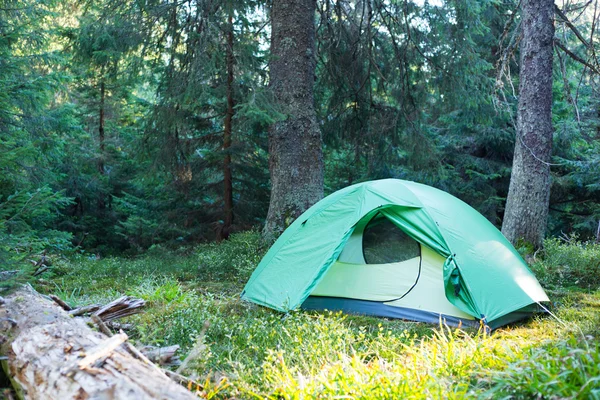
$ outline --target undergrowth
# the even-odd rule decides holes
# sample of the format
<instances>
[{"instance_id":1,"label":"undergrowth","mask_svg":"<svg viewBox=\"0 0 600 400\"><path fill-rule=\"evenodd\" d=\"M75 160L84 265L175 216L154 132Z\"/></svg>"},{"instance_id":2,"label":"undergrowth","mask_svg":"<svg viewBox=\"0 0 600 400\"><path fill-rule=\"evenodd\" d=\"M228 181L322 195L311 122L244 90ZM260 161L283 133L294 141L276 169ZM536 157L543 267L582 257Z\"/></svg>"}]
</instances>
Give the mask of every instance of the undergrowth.
<instances>
[{"instance_id":1,"label":"undergrowth","mask_svg":"<svg viewBox=\"0 0 600 400\"><path fill-rule=\"evenodd\" d=\"M57 262L50 277L37 283L40 290L57 294L72 305L107 301L123 294L144 298L148 304L146 312L128 319L136 326L129 336L139 344L165 345L180 344L183 357L194 349L195 355L186 373L205 383L198 396L209 398L260 398L283 399L332 398L362 399L433 398L557 398L600 399L600 292L597 268L600 246L575 240L568 243L554 239L547 241L545 250L536 255L532 267L553 301L549 306L559 320L543 314L521 324L500 329L492 334L403 321L345 315L331 312L317 313L297 311L285 315L238 300L241 289L266 249L256 232L236 234L226 243L201 245L192 251L167 252L157 247L144 256L132 259L79 257Z\"/></svg>"},{"instance_id":2,"label":"undergrowth","mask_svg":"<svg viewBox=\"0 0 600 400\"><path fill-rule=\"evenodd\" d=\"M576 287L586 289L592 289L596 290L600 289L600 244L592 242L585 242L577 240L577 236L567 240L556 238L547 239L544 244L544 248L541 252L540 257L532 264L537 277L546 284L546 287L559 288L569 288Z\"/></svg>"}]
</instances>

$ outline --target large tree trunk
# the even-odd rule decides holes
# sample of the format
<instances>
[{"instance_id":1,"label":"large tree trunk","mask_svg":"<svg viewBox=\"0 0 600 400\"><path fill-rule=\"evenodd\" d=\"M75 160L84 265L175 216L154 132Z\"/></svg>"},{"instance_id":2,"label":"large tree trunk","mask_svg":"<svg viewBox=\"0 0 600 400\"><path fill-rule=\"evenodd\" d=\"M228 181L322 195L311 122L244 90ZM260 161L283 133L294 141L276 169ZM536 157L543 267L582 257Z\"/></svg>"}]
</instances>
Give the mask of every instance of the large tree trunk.
<instances>
[{"instance_id":1,"label":"large tree trunk","mask_svg":"<svg viewBox=\"0 0 600 400\"><path fill-rule=\"evenodd\" d=\"M549 162L551 157L553 132L551 118L552 96L552 77L554 22L554 2L550 0L522 0L522 21L523 35L520 52L520 77L517 128L515 149L511 179L502 229L502 233L513 243L519 239L523 239L538 248L542 245L547 223L550 191L550 173Z\"/></svg>"},{"instance_id":2,"label":"large tree trunk","mask_svg":"<svg viewBox=\"0 0 600 400\"><path fill-rule=\"evenodd\" d=\"M107 399L196 399L194 395L170 379L157 366L134 357L125 349L127 337L124 333L109 337L91 330L82 319L72 317L65 311L26 286L7 298L5 304L0 310L0 316L4 318L11 317L17 324L13 326L5 319L4 324L2 354L8 358L2 364L24 399Z\"/></svg>"},{"instance_id":3,"label":"large tree trunk","mask_svg":"<svg viewBox=\"0 0 600 400\"><path fill-rule=\"evenodd\" d=\"M105 104L106 90L104 76L100 83L100 94L99 117L98 135L99 143L99 154L97 166L98 170L101 175L105 175ZM105 199L101 190L97 200L98 209L104 210L106 206ZM102 69L102 76L104 73L104 69Z\"/></svg>"},{"instance_id":4,"label":"large tree trunk","mask_svg":"<svg viewBox=\"0 0 600 400\"><path fill-rule=\"evenodd\" d=\"M99 150L98 169L101 175L105 173L104 163L105 151L105 94L106 96L105 83L104 78L101 79L100 86L100 94L99 117L98 135L99 141Z\"/></svg>"},{"instance_id":5,"label":"large tree trunk","mask_svg":"<svg viewBox=\"0 0 600 400\"><path fill-rule=\"evenodd\" d=\"M218 240L227 239L230 234L233 221L233 193L231 163L231 154L230 150L232 141L232 121L234 114L233 82L234 78L233 29L233 8L230 1L229 7L227 41L226 49L227 67L227 109L224 124L223 151L225 152L223 166L224 188L224 222L219 234Z\"/></svg>"},{"instance_id":6,"label":"large tree trunk","mask_svg":"<svg viewBox=\"0 0 600 400\"><path fill-rule=\"evenodd\" d=\"M266 238L271 239L282 231L299 215L323 196L323 163L321 134L316 119L313 90L315 69L315 20L316 0L274 0L271 13L272 23L270 78L270 86L278 108L287 117L272 126L269 133L271 192L269 211L263 233Z\"/></svg>"}]
</instances>

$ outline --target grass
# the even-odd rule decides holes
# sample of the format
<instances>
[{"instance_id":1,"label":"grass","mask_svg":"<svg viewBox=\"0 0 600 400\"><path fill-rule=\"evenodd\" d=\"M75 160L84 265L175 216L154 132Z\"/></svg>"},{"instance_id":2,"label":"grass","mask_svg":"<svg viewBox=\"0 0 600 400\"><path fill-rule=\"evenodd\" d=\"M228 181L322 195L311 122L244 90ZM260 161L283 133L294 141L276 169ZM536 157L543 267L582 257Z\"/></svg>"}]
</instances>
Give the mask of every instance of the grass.
<instances>
[{"instance_id":1,"label":"grass","mask_svg":"<svg viewBox=\"0 0 600 400\"><path fill-rule=\"evenodd\" d=\"M535 257L532 267L553 301L552 310L560 321L548 316L541 316L515 326L503 328L490 335L481 332L460 330L402 321L344 315L339 313L313 313L298 311L285 315L238 300L240 291L265 249L257 233L250 232L235 235L227 242L174 252L155 248L142 257L131 259L108 258L98 260L82 256L57 262L52 276L38 283L38 290L54 293L74 305L111 300L123 293L143 298L149 303L146 312L128 319L136 325L130 336L139 344L165 345L180 344L184 356L192 351L195 355L186 373L205 383L197 395L204 398L258 398L281 399L331 398L362 399L431 398L600 399L600 275L595 268L600 246L576 241L568 243L552 239L546 243L546 250Z\"/></svg>"}]
</instances>

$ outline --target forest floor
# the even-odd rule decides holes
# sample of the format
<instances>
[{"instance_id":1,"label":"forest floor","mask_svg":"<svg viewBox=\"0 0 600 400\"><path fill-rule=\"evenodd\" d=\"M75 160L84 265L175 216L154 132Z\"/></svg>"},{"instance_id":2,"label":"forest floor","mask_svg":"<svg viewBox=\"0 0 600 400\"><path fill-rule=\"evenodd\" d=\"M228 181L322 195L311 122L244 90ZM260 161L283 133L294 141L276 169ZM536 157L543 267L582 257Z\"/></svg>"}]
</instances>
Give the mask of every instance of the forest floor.
<instances>
[{"instance_id":1,"label":"forest floor","mask_svg":"<svg viewBox=\"0 0 600 400\"><path fill-rule=\"evenodd\" d=\"M294 312L286 316L239 300L239 293L266 249L256 233L239 233L221 244L210 244L175 252L156 247L137 258L95 258L82 255L55 262L52 272L35 285L40 292L56 294L72 306L107 302L125 294L145 299L148 305L144 313L128 318L135 326L129 334L135 344L164 346L178 344L182 349L182 359L192 351L194 355L185 374L196 378L204 384L198 395L207 398L343 398L347 399L404 398L563 398L600 399L600 246L575 241L565 242L555 239L546 242L546 250L530 260L533 269L547 291L555 318L548 315L539 316L518 325L497 330L492 335L404 321L352 316L335 313Z\"/></svg>"}]
</instances>

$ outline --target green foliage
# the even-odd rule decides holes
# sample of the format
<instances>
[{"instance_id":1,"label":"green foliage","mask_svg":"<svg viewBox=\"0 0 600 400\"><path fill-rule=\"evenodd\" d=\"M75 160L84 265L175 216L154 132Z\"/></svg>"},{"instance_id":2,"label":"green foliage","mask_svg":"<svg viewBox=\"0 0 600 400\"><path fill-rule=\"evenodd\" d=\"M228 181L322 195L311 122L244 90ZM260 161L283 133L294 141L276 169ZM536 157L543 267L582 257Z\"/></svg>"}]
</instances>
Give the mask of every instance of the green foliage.
<instances>
[{"instance_id":1,"label":"green foliage","mask_svg":"<svg viewBox=\"0 0 600 400\"><path fill-rule=\"evenodd\" d=\"M219 237L223 223L224 186L223 163L226 155L230 155L233 178L234 222L239 227L251 228L261 222L268 206L268 172L266 131L276 114L268 104L266 89L266 54L262 45L267 41L263 27L267 23L264 4L251 0L237 0L225 3L207 1L201 6L180 6L178 2L149 5L145 12L157 19L160 32L150 39L152 45L161 49L154 54L158 69L156 92L145 126L144 147L155 164L153 173L160 172L164 181L157 184L163 190L161 217L155 212L155 217L168 219L187 232L182 238L189 241L208 240ZM235 106L232 118L232 145L227 149L223 148L224 121L227 110L228 76L226 72L231 66L234 75L231 90ZM235 62L229 67L226 51L227 35L231 30L233 35L232 51ZM155 192L146 183L133 194L140 198L146 198ZM232 26L227 20L232 15Z\"/></svg>"},{"instance_id":2,"label":"green foliage","mask_svg":"<svg viewBox=\"0 0 600 400\"><path fill-rule=\"evenodd\" d=\"M439 187L472 204L494 223L498 223L502 212L501 207L509 181L514 132L509 113L496 107L493 95L495 82L493 75L495 59L490 49L497 46L498 37L504 28L506 10L512 6L508 3L478 2L454 3L450 2L426 3L421 7L411 2L365 2L349 9L347 18L340 18L341 9L338 3L327 1L321 11L320 35L318 41L323 48L319 65L317 99L323 123L323 134L326 145L326 185L332 190L366 179L393 177L414 180Z\"/></svg>"},{"instance_id":3,"label":"green foliage","mask_svg":"<svg viewBox=\"0 0 600 400\"><path fill-rule=\"evenodd\" d=\"M269 203L268 128L276 119L285 118L273 104L269 91L268 4L257 0L207 1L167 1L9 0L0 11L0 203L48 189L57 201L42 224L30 225L31 240L61 231L63 248L72 234L71 244L101 255L137 254L157 244L171 249L224 237L224 159L231 154L234 219L232 233L262 226ZM363 180L392 177L414 180L442 188L471 204L496 225L500 225L508 187L514 143L518 48L513 48L520 17L511 1L423 2L323 0L318 4L315 102L324 145L326 193ZM596 233L600 216L600 159L597 76L557 48L553 100L553 122L556 130L549 233L566 232L588 237ZM223 132L227 103L229 66L235 71L231 88L234 104L231 147L224 149ZM557 36L582 59L588 58L571 29L558 20ZM581 33L592 35L589 17L572 19ZM226 46L229 31L233 33L233 65L228 65Z\"/></svg>"},{"instance_id":4,"label":"green foliage","mask_svg":"<svg viewBox=\"0 0 600 400\"><path fill-rule=\"evenodd\" d=\"M506 350L501 348L498 343L484 336L471 336L460 331L441 327L432 337L418 338L405 333L398 335L381 328L371 340L376 341L379 351L370 352L363 349L354 349L348 352L338 352L336 356L329 358L319 370L313 372L308 376L288 366L283 352L272 353L266 361L264 378L276 388L273 392L287 398L351 396L362 399L371 398L385 399L406 398L464 398L473 393L473 383L480 370L502 367L510 360ZM490 352L496 352L495 356L490 357Z\"/></svg>"},{"instance_id":5,"label":"green foliage","mask_svg":"<svg viewBox=\"0 0 600 400\"><path fill-rule=\"evenodd\" d=\"M95 255L79 254L67 259L57 259L52 268L53 280L57 284L45 290L58 288L65 295L76 291L79 297L97 301L93 299L105 299L109 291L110 295L131 294L152 301L171 296L177 298L183 289L177 282L186 282L190 285L197 281L215 285L218 290L239 291L264 254L266 248L258 232L249 231L232 234L231 239L220 244L210 243L199 245L192 249L185 247L173 251L155 244L143 255L126 259L117 257L99 258Z\"/></svg>"},{"instance_id":6,"label":"green foliage","mask_svg":"<svg viewBox=\"0 0 600 400\"><path fill-rule=\"evenodd\" d=\"M201 272L206 271L207 277L217 281L222 278L237 279L245 283L262 258L268 247L263 241L259 233L254 231L248 231L232 235L229 240L221 243L215 243L204 245L198 253L199 258L198 263Z\"/></svg>"},{"instance_id":7,"label":"green foliage","mask_svg":"<svg viewBox=\"0 0 600 400\"><path fill-rule=\"evenodd\" d=\"M547 239L544 243L544 249L540 255L541 259L533 264L534 271L543 284L550 287L566 287L575 286L587 289L595 289L600 288L600 244L592 242L585 242L578 240L577 235L567 240L556 238Z\"/></svg>"},{"instance_id":8,"label":"green foliage","mask_svg":"<svg viewBox=\"0 0 600 400\"><path fill-rule=\"evenodd\" d=\"M27 278L31 270L31 259L37 262L42 252L64 251L70 248L70 233L58 229L57 223L60 219L60 211L72 202L55 183L61 176L52 167L54 162L61 159L60 142L57 136L69 129L70 111L55 105L53 101L66 79L60 69L65 59L51 49L46 39L52 32L54 1L41 1L34 5L28 1L6 1L0 9L0 218L0 272L19 270L14 278L19 281ZM2 279L1 289L9 288L14 281Z\"/></svg>"},{"instance_id":9,"label":"green foliage","mask_svg":"<svg viewBox=\"0 0 600 400\"><path fill-rule=\"evenodd\" d=\"M285 117L272 106L268 89L268 3L251 0L215 1L97 1L7 0L0 9L0 270L21 270L16 280L29 278L31 261L44 252L67 253L74 247L91 251L57 259L39 286L42 291L57 293L73 305L107 301L126 293L148 300L148 312L131 318L136 324L134 339L146 344L181 344L187 353L195 346L206 347L193 362L193 371L204 378L226 374L229 383L207 382L204 396L294 398L352 396L356 398L441 397L597 397L600 252L597 243L549 239L532 266L545 286L552 289L553 310L568 326L544 318L490 336L383 319L297 312L284 316L239 301L237 294L266 249L257 232L238 233L222 244L202 243L216 237L222 224L223 160L227 152L232 156L235 232L261 226L268 207L267 127L276 119ZM514 140L518 55L505 47L520 23L513 1L421 2L325 0L319 3L315 102L325 147L325 183L328 192L362 180L389 177L411 179L443 188L473 205L494 223L499 224L507 191ZM600 153L597 75L560 51L555 58L553 121L556 132L549 231L594 235L600 219ZM233 144L224 152L222 137L227 91L226 33L234 33ZM591 60L570 29L557 19L557 37L582 58ZM575 18L574 22L586 38L591 36L590 18ZM497 64L504 55L508 61L498 80ZM149 249L144 255L125 259L107 254L137 254Z\"/></svg>"},{"instance_id":10,"label":"green foliage","mask_svg":"<svg viewBox=\"0 0 600 400\"><path fill-rule=\"evenodd\" d=\"M159 304L175 302L182 302L185 298L186 294L179 282L171 278L164 278L160 279L144 280L140 284L140 285L129 291L130 295L144 299L147 302L152 306Z\"/></svg>"},{"instance_id":11,"label":"green foliage","mask_svg":"<svg viewBox=\"0 0 600 400\"><path fill-rule=\"evenodd\" d=\"M123 220L119 221L115 231L121 240L125 240L132 249L139 251L160 243L165 244L180 244L198 232L191 229L184 229L174 221L182 210L171 202L178 198L168 194L168 188L161 185L160 179L156 179L157 187L151 192L152 199L146 199L124 192L118 197L113 197L114 208L119 214L127 216ZM140 192L145 191L142 187Z\"/></svg>"},{"instance_id":12,"label":"green foliage","mask_svg":"<svg viewBox=\"0 0 600 400\"><path fill-rule=\"evenodd\" d=\"M135 327L130 333L132 340L144 345L182 345L183 355L194 354L186 374L197 376L205 387L199 397L230 398L280 398L289 399L351 397L365 399L490 398L596 398L600 387L597 377L600 358L600 292L597 288L571 291L557 282L550 294L554 313L560 321L546 315L488 334L425 324L324 312L320 313L295 311L285 315L238 300L251 263L259 260L264 251L258 232L233 234L231 240L216 244L201 245L192 250L169 251L156 245L144 256L127 259L110 257L103 259L82 256L57 261L50 284L42 282L38 286L39 290L58 294L74 306L111 300L125 293L145 299L149 303L146 312L129 318ZM545 267L552 268L551 260L565 260L582 251L582 243L573 242L547 245L552 254L544 256ZM581 268L593 257L591 252L577 260ZM586 270L587 281L598 275L591 270Z\"/></svg>"},{"instance_id":13,"label":"green foliage","mask_svg":"<svg viewBox=\"0 0 600 400\"><path fill-rule=\"evenodd\" d=\"M0 197L0 271L19 270L23 273L31 271L25 266L31 266L30 259L34 258L36 262L42 252L60 253L70 249L70 241L71 237L69 233L52 229L52 225L56 220L60 209L71 202L61 192L54 192L48 187L43 187L31 192L27 191L20 191L4 199Z\"/></svg>"}]
</instances>

